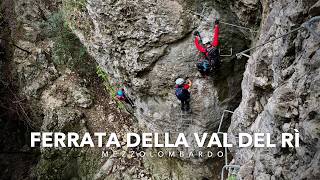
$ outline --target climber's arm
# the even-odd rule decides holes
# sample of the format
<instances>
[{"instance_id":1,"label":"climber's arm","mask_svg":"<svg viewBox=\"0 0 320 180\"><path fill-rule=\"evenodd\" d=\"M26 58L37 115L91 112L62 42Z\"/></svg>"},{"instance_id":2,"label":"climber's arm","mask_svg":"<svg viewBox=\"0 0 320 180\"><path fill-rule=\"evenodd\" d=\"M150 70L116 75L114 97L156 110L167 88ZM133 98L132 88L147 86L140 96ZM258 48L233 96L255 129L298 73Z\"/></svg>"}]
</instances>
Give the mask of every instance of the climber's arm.
<instances>
[{"instance_id":1,"label":"climber's arm","mask_svg":"<svg viewBox=\"0 0 320 180\"><path fill-rule=\"evenodd\" d=\"M211 45L215 47L217 47L219 44L219 21L217 20L215 21L214 30L214 35L213 36L214 38Z\"/></svg>"},{"instance_id":2,"label":"climber's arm","mask_svg":"<svg viewBox=\"0 0 320 180\"><path fill-rule=\"evenodd\" d=\"M206 48L203 47L199 42L199 36L196 36L194 42L195 45L197 49L201 52L205 53L206 52Z\"/></svg>"},{"instance_id":3,"label":"climber's arm","mask_svg":"<svg viewBox=\"0 0 320 180\"><path fill-rule=\"evenodd\" d=\"M189 79L187 79L187 83L188 89L192 86L192 81Z\"/></svg>"}]
</instances>

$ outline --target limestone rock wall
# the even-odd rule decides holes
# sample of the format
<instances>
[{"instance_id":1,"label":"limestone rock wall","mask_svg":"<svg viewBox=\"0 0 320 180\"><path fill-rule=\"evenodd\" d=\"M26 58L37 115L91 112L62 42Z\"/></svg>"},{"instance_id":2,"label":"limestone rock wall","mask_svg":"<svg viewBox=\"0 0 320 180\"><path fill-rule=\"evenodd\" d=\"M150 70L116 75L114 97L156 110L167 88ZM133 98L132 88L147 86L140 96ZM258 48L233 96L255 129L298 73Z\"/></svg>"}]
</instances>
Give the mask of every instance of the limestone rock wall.
<instances>
[{"instance_id":1,"label":"limestone rock wall","mask_svg":"<svg viewBox=\"0 0 320 180\"><path fill-rule=\"evenodd\" d=\"M19 92L33 105L35 126L44 131L75 131L79 133L101 131L118 131L122 136L126 132L139 132L140 127L142 131L155 132L183 132L187 135L196 132L216 132L222 110L227 109L234 110L238 105L242 95L242 100L233 117L229 130L232 135L241 132L272 132L273 141L279 142L280 132L292 132L294 128L300 131L301 148L281 149L236 148L230 149L234 157L233 163L242 165L240 173L243 179L316 179L319 175L319 61L319 43L308 31L300 31L266 45L253 51L243 76L245 58L236 61L234 57L222 57L222 68L207 79L200 77L196 69L197 52L193 44L192 31L199 30L206 38L212 38L212 25L216 17L225 22L244 25L256 29L260 26L259 32L255 34L221 24L221 54L228 54L231 46L236 53L252 45L259 44L298 26L310 17L318 15L319 1L312 0L282 1L262 0L210 1L204 0L200 1L190 0L186 1L144 0L139 1L123 0L95 0L29 1L15 0L12 14L16 16L10 25L15 44L31 53L14 48L12 58L19 81ZM114 157L103 160L99 159L100 149L89 150L63 151L41 149L41 158L37 168L37 177L51 179L79 178L112 179L148 179L152 177L160 179L218 179L222 162L195 158L150 158ZM133 118L119 111L111 97L104 93L99 80L60 66L55 62L54 43L52 39L43 36L42 25L59 7L63 9L67 24L78 37L94 60L88 59L88 64L80 64L79 69L89 70L97 62L108 74L111 83L127 82L126 90L135 103L134 115L138 122L138 129ZM192 121L191 125L185 126L174 92L174 80L179 77L188 77L193 80L191 108L194 112L189 116ZM199 150L196 146L180 150L186 153ZM123 148L113 150L121 153L131 149ZM313 29L320 30L320 23L315 23ZM71 56L70 60L77 60ZM228 124L223 124L226 129Z\"/></svg>"},{"instance_id":2,"label":"limestone rock wall","mask_svg":"<svg viewBox=\"0 0 320 180\"><path fill-rule=\"evenodd\" d=\"M135 103L135 113L140 125L150 132L172 132L179 131L188 134L196 131L200 133L205 131L216 132L222 110L227 109L234 109L240 97L240 90L239 86L241 81L244 62L235 60L234 56L222 58L223 64L221 70L207 79L200 77L195 66L197 59L197 51L193 44L193 30L200 30L203 36L212 39L212 31L213 23L216 18L232 23L238 23L237 19L227 2L207 1L155 1L151 0L133 1L88 0L81 7L72 5L67 1L63 1L68 20L70 26L87 48L89 52L95 59L108 73L112 82L127 82L126 90ZM182 127L185 123L180 116L181 114L179 103L174 94L174 80L179 77L188 77L193 81L191 106L193 113L189 116L194 120L190 127ZM248 46L250 42L243 33L237 29L221 24L221 54L229 54L230 47L235 52ZM192 147L189 151L197 150ZM205 18L197 15L202 14Z\"/></svg>"},{"instance_id":3,"label":"limestone rock wall","mask_svg":"<svg viewBox=\"0 0 320 180\"><path fill-rule=\"evenodd\" d=\"M319 64L319 41L306 30L302 30L275 41L253 51L251 56L248 61L242 84L242 100L233 117L229 129L229 133L237 134L240 132L247 132L251 133L258 132L271 133L273 142L281 142L281 133L285 132L289 132L293 133L295 129L299 130L300 136L300 148L233 148L232 153L234 156L234 163L242 166L240 172L242 179L316 179L320 176L319 167L319 155L320 151L319 147L319 130L320 126L319 119L319 93L320 87ZM315 14L313 10L319 7L319 1L262 1L263 7L263 16L259 38L255 44L260 44L276 36L286 33L290 29L298 27L304 22L315 15L319 15L319 11ZM319 33L320 27L320 22L315 22L312 28ZM233 137L234 142L237 137Z\"/></svg>"},{"instance_id":4,"label":"limestone rock wall","mask_svg":"<svg viewBox=\"0 0 320 180\"><path fill-rule=\"evenodd\" d=\"M12 32L6 37L10 42L11 48L7 51L12 51L7 60L11 65L12 77L5 77L14 80L16 84L17 97L22 97L20 101L30 107L26 111L29 121L32 131L59 132L76 132L80 134L98 132L117 132L123 145L126 132L138 132L137 128L133 124L132 117L118 109L115 102L104 89L103 82L98 78L95 70L97 65L93 59L87 54L83 56L62 51L62 54L57 54L57 46L68 48L67 42L60 42L46 33L46 26L50 23L54 23L54 27L49 28L59 28L59 37L67 36L66 41L73 41L76 48L81 48L79 40L64 26L62 16L56 16L59 11L61 1L50 1L16 0L12 2L5 1L11 8L6 9L11 16L5 21ZM109 175L116 179L123 179L124 174L127 179L134 177L138 178L143 177L149 179L149 172L144 169L141 158L117 155L101 158L102 150L122 154L131 150L124 147L115 149L91 148L30 148L29 137L25 137L28 144L23 152L40 155L33 160L32 167L19 166L14 168L20 172L19 168L27 169L24 175L30 178L49 179L104 179ZM61 63L56 59L65 57L70 62L77 62L77 67L68 65L66 61ZM86 58L82 63L76 58ZM13 174L13 178L20 175ZM7 170L15 172L11 169Z\"/></svg>"}]
</instances>

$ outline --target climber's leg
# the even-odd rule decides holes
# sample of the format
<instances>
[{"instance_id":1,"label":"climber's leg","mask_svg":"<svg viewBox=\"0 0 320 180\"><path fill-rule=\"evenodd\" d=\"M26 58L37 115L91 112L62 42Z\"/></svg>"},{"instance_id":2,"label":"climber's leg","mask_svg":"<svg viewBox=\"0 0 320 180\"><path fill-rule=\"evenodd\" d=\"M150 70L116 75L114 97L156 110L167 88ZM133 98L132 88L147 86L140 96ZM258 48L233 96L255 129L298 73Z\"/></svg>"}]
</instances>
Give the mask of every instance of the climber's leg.
<instances>
[{"instance_id":1,"label":"climber's leg","mask_svg":"<svg viewBox=\"0 0 320 180\"><path fill-rule=\"evenodd\" d=\"M218 49L217 47L214 53L215 55L212 63L214 63L212 65L213 69L218 69L219 68L221 64L220 59L220 54Z\"/></svg>"},{"instance_id":2,"label":"climber's leg","mask_svg":"<svg viewBox=\"0 0 320 180\"><path fill-rule=\"evenodd\" d=\"M187 99L185 102L185 111L190 111L190 99Z\"/></svg>"},{"instance_id":3,"label":"climber's leg","mask_svg":"<svg viewBox=\"0 0 320 180\"><path fill-rule=\"evenodd\" d=\"M134 107L135 106L132 100L128 97L126 97L125 102L129 104L130 104L131 107Z\"/></svg>"},{"instance_id":4,"label":"climber's leg","mask_svg":"<svg viewBox=\"0 0 320 180\"><path fill-rule=\"evenodd\" d=\"M216 20L215 23L214 27L214 31L213 40L211 44L212 46L217 47L219 44L219 20Z\"/></svg>"},{"instance_id":5,"label":"climber's leg","mask_svg":"<svg viewBox=\"0 0 320 180\"><path fill-rule=\"evenodd\" d=\"M181 110L184 111L185 111L186 101L185 100L181 100Z\"/></svg>"}]
</instances>

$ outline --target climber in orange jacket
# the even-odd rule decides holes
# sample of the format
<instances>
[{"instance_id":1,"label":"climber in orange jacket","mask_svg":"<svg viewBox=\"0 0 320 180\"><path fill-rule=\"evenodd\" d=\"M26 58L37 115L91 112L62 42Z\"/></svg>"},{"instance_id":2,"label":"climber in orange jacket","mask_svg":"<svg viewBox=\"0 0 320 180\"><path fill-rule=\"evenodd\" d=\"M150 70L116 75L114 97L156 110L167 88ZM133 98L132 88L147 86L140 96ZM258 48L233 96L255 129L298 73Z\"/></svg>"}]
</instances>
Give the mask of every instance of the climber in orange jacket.
<instances>
[{"instance_id":1,"label":"climber in orange jacket","mask_svg":"<svg viewBox=\"0 0 320 180\"><path fill-rule=\"evenodd\" d=\"M197 31L194 32L195 38L194 43L196 47L200 52L204 54L199 60L197 64L198 69L200 73L204 76L208 75L212 69L217 69L220 65L219 52L218 48L219 44L219 20L216 20L214 26L213 42L199 42L202 41L202 40L199 32Z\"/></svg>"}]
</instances>

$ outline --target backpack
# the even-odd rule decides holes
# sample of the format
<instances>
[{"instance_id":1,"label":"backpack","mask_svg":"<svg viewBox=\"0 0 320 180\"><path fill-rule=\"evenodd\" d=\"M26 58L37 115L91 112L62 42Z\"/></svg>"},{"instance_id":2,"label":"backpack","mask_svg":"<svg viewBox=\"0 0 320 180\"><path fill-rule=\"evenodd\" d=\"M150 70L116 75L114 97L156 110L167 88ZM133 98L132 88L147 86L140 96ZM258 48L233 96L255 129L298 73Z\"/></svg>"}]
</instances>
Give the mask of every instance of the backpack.
<instances>
[{"instance_id":1,"label":"backpack","mask_svg":"<svg viewBox=\"0 0 320 180\"><path fill-rule=\"evenodd\" d=\"M190 95L188 90L184 89L183 86L180 86L176 88L175 93L176 97L180 100L186 100L188 99Z\"/></svg>"},{"instance_id":2,"label":"backpack","mask_svg":"<svg viewBox=\"0 0 320 180\"><path fill-rule=\"evenodd\" d=\"M198 64L199 71L200 70L204 72L206 72L210 71L210 64L208 60L204 59L202 59Z\"/></svg>"},{"instance_id":3,"label":"backpack","mask_svg":"<svg viewBox=\"0 0 320 180\"><path fill-rule=\"evenodd\" d=\"M219 55L219 51L218 48L217 48L213 46L208 48L207 49L207 54L208 52L207 58L209 61L212 67L213 66L215 68L219 67L220 63Z\"/></svg>"}]
</instances>

